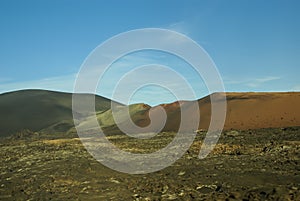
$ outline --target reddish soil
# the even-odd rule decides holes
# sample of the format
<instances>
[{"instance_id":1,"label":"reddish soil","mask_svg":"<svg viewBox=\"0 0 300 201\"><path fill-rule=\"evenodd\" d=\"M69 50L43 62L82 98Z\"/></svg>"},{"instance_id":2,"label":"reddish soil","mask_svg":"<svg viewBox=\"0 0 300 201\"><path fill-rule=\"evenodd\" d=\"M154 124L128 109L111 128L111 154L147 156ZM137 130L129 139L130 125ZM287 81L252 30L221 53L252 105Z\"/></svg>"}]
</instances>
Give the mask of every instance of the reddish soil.
<instances>
[{"instance_id":1,"label":"reddish soil","mask_svg":"<svg viewBox=\"0 0 300 201\"><path fill-rule=\"evenodd\" d=\"M264 93L254 92L256 93L249 92L247 93L216 93L211 95L212 96L222 96L226 95L227 103L227 112L224 130L237 129L242 130L264 128L275 128L295 126L300 126L300 92L272 92ZM181 110L185 110L189 114L189 118L192 119L198 111L191 106L193 102L191 101L182 101L169 104L163 104L152 108L143 114L149 116L149 111L151 111L154 118L159 117L158 107L163 107L167 114L168 119L164 128L165 131L172 131L177 130L181 119ZM207 129L210 123L211 115L211 105L210 96L206 96L203 98L198 100L200 111L200 118L199 129ZM139 121L137 124L144 126L149 124L149 118L145 117L143 121Z\"/></svg>"}]
</instances>

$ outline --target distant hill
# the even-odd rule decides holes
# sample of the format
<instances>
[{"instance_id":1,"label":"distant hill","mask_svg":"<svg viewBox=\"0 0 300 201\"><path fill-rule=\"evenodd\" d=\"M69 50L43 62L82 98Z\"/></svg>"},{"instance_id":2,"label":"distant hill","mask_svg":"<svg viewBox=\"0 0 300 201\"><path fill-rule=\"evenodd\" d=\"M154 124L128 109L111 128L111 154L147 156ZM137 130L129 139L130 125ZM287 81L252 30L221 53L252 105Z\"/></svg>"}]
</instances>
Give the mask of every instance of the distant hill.
<instances>
[{"instance_id":1,"label":"distant hill","mask_svg":"<svg viewBox=\"0 0 300 201\"><path fill-rule=\"evenodd\" d=\"M0 136L8 136L23 129L27 129L49 134L64 133L71 131L75 134L72 112L72 93L66 93L42 90L21 90L0 95ZM246 93L214 93L211 96L226 96L227 100L227 114L224 130L237 129L244 130L249 129L300 126L300 92L264 93ZM189 113L191 119L195 111L191 106L195 101L180 101L172 103L158 105L166 110L167 118L163 131L176 131L180 123L181 108ZM115 123L110 107L111 105L111 100L99 96L95 96L95 105L97 113L97 117L100 125L107 134L119 134L120 131ZM132 121L139 126L144 127L150 124L149 116L150 110L155 120L159 119L158 106L152 107L141 103L130 105L129 109ZM210 96L196 100L200 109L200 116L199 129L207 129L210 123L211 113L211 105ZM125 105L118 104L116 115L120 116L120 124L125 125L129 123L129 119L124 118ZM88 117L82 124L89 124ZM92 95L82 94L87 97Z\"/></svg>"},{"instance_id":2,"label":"distant hill","mask_svg":"<svg viewBox=\"0 0 300 201\"><path fill-rule=\"evenodd\" d=\"M260 93L245 92L241 93L215 93L211 96L226 96L227 102L227 111L224 129L226 130L235 129L244 130L248 129L271 128L289 127L296 126L300 126L300 92L288 92L274 93L276 92ZM163 131L177 131L180 124L181 109L186 110L192 117L196 111L190 106L193 101L181 101L168 104L161 104L160 106L164 108L168 117ZM200 110L200 116L199 129L208 129L210 123L211 113L211 105L210 96L205 97L197 100ZM152 109L152 114L156 119L155 109L157 107L143 107L143 113L132 112L132 118L137 125L142 126L146 126L150 123L149 118L149 113ZM109 112L105 117L100 114L97 119L108 119ZM112 127L114 126L111 123L106 125ZM140 104L141 109L143 104Z\"/></svg>"},{"instance_id":3,"label":"distant hill","mask_svg":"<svg viewBox=\"0 0 300 201\"><path fill-rule=\"evenodd\" d=\"M24 129L28 129L34 131L39 131L43 130L51 133L60 132L65 132L74 126L73 122L72 107L72 94L70 93L57 92L44 90L22 90L13 92L0 94L0 136L6 136ZM111 100L99 96L95 96L95 105L96 111L101 112L108 110L111 104ZM92 95L82 94L82 96L90 96Z\"/></svg>"}]
</instances>

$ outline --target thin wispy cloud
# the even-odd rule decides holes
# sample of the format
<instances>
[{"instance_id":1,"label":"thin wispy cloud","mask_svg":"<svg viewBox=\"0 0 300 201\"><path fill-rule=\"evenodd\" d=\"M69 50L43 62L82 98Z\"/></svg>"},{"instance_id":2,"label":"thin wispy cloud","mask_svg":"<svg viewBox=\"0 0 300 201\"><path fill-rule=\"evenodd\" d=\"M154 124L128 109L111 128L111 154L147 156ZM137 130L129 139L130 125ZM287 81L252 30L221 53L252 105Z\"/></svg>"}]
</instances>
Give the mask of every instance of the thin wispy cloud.
<instances>
[{"instance_id":1,"label":"thin wispy cloud","mask_svg":"<svg viewBox=\"0 0 300 201\"><path fill-rule=\"evenodd\" d=\"M224 79L224 83L227 89L231 87L229 86L241 86L245 88L254 88L263 86L264 84L278 80L279 80L282 78L278 76L264 76L266 77L253 78L241 79L231 78L225 77Z\"/></svg>"},{"instance_id":2,"label":"thin wispy cloud","mask_svg":"<svg viewBox=\"0 0 300 201\"><path fill-rule=\"evenodd\" d=\"M178 32L183 34L187 36L198 43L198 44L203 45L205 44L206 45L211 43L209 41L205 41L202 39L199 40L199 39L198 35L202 34L201 30L199 28L199 24L194 21L188 20L183 20L175 22L161 28L164 28Z\"/></svg>"},{"instance_id":3,"label":"thin wispy cloud","mask_svg":"<svg viewBox=\"0 0 300 201\"><path fill-rule=\"evenodd\" d=\"M280 78L281 77L272 76L268 76L266 77L254 79L250 81L249 80L247 84L246 82L246 86L252 87L255 88L253 87L258 87L268 82L275 81L275 80L279 80Z\"/></svg>"},{"instance_id":4,"label":"thin wispy cloud","mask_svg":"<svg viewBox=\"0 0 300 201\"><path fill-rule=\"evenodd\" d=\"M184 21L180 21L172 23L171 24L165 27L166 28L180 33L184 34L188 36L190 35L190 32L186 22Z\"/></svg>"}]
</instances>

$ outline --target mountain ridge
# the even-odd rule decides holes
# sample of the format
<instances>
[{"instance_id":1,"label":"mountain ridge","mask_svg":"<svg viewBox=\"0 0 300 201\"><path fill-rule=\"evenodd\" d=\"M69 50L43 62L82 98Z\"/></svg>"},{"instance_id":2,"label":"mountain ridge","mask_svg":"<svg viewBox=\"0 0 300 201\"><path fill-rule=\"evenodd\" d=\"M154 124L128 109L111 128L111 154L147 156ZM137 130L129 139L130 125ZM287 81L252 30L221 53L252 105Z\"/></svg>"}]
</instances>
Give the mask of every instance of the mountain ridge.
<instances>
[{"instance_id":1,"label":"mountain ridge","mask_svg":"<svg viewBox=\"0 0 300 201\"><path fill-rule=\"evenodd\" d=\"M300 92L227 92L225 93L214 93L194 101L177 101L172 103L156 105L152 107L142 103L129 106L132 120L138 126L145 127L150 124L149 114L151 110L154 117L156 108L161 107L166 111L167 119L163 131L177 131L180 124L180 119L181 109L185 108L192 117L195 111L189 108L189 104L197 101L200 109L200 116L199 129L205 130L208 129L210 123L211 107L210 96L226 96L227 102L227 114L224 129L226 130L237 129L241 130L261 128L300 126ZM35 131L49 133L64 133L71 130L75 133L72 111L72 93L43 90L21 90L17 91L0 94L0 136L8 136L23 129L28 129ZM98 120L103 130L112 134L120 132L114 120L110 110L111 100L101 96L95 95L95 106ZM116 102L120 106L119 111L119 115L121 115L124 105ZM120 123L127 124L129 119L126 119ZM80 94L83 96L94 96L93 94Z\"/></svg>"}]
</instances>

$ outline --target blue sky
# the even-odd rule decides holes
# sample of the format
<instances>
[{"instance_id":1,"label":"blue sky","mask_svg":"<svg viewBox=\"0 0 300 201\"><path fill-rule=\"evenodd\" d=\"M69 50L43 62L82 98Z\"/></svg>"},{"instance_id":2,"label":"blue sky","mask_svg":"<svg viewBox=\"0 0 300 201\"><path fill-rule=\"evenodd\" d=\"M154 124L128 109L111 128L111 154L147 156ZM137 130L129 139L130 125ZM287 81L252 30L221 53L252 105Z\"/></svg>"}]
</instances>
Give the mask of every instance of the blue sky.
<instances>
[{"instance_id":1,"label":"blue sky","mask_svg":"<svg viewBox=\"0 0 300 201\"><path fill-rule=\"evenodd\" d=\"M0 93L25 88L39 88L72 92L75 76L84 60L93 49L106 40L115 35L129 30L149 27L171 29L187 35L201 45L208 53L215 63L223 79L226 91L300 91L300 19L300 1L262 1L258 0L218 1L97 1L54 0L48 1L31 0L25 1L3 0L0 4ZM163 102L173 102L175 97L164 89L157 87L148 87L148 89L142 90L133 97L132 102L145 102L153 105ZM170 65L176 69L178 65L185 65L176 58L160 59L156 53L147 52L138 54L128 62L128 57L118 62L126 61L128 66L141 65L144 61L148 61ZM196 96L200 97L209 94L201 79L191 78L190 83L195 86ZM111 96L108 82L106 88L97 92L101 95ZM118 77L124 70L116 71L114 75Z\"/></svg>"}]
</instances>

